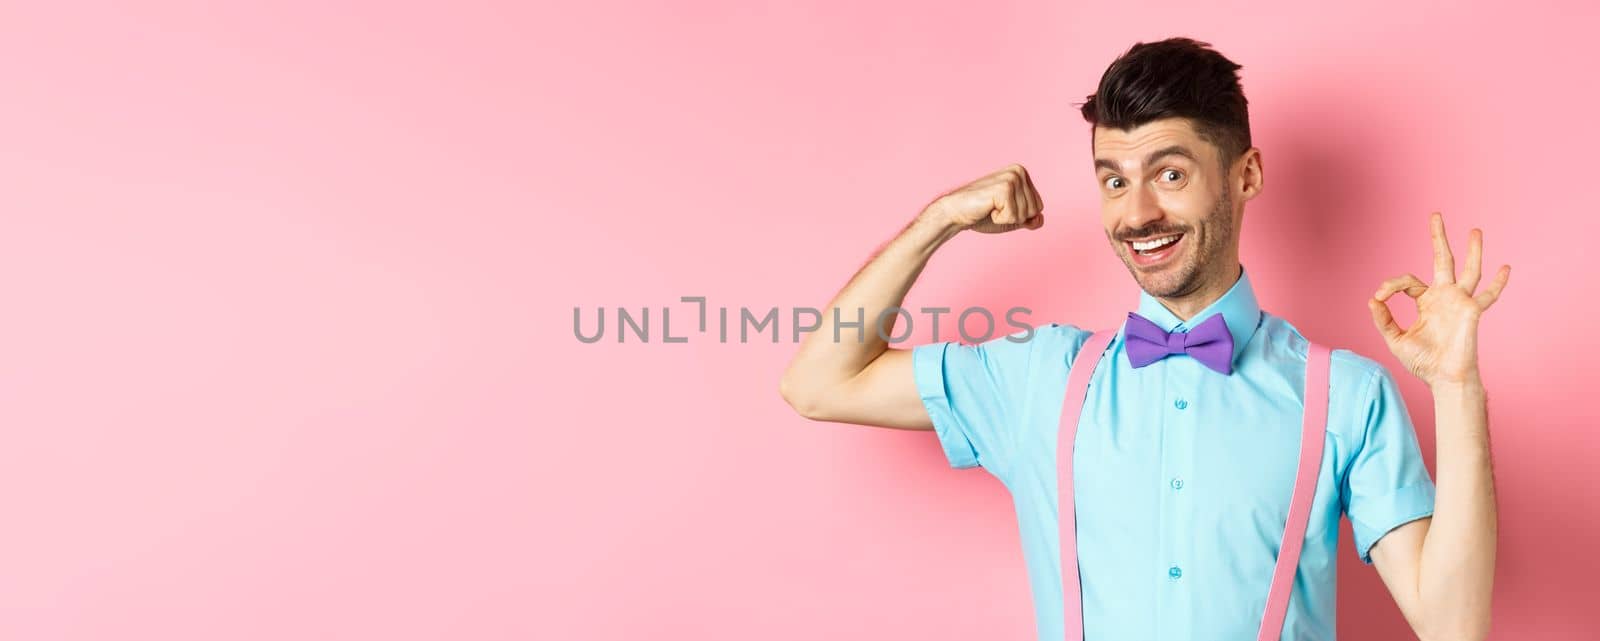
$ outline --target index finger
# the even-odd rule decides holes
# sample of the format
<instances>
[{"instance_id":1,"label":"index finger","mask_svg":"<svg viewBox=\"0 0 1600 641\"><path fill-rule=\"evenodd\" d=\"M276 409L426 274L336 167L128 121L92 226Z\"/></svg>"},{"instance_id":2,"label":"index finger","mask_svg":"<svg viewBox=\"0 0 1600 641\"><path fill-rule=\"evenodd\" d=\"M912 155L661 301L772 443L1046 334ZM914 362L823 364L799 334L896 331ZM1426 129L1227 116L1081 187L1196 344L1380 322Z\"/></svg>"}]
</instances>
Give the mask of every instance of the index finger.
<instances>
[{"instance_id":1,"label":"index finger","mask_svg":"<svg viewBox=\"0 0 1600 641\"><path fill-rule=\"evenodd\" d=\"M1441 212L1432 212L1431 223L1435 258L1434 262L1434 284L1454 284L1454 266L1453 257L1446 237Z\"/></svg>"}]
</instances>

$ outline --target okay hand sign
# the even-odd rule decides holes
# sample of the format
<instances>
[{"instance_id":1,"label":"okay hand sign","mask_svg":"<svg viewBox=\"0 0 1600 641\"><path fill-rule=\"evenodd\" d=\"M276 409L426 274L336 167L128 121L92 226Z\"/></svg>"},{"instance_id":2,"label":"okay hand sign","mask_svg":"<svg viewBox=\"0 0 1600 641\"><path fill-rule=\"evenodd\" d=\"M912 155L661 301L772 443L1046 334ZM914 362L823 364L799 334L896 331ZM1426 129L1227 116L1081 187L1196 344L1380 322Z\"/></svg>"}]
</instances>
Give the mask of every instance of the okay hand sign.
<instances>
[{"instance_id":1,"label":"okay hand sign","mask_svg":"<svg viewBox=\"0 0 1600 641\"><path fill-rule=\"evenodd\" d=\"M1479 283L1483 233L1478 229L1470 230L1467 263L1458 281L1456 277L1454 260L1445 232L1441 214L1435 211L1431 217L1434 258L1434 280L1428 285L1410 273L1385 280L1368 303L1375 325L1396 357L1407 369L1430 384L1478 382L1477 355L1477 330L1481 314L1497 300L1509 279L1510 267L1504 264L1482 292L1475 293ZM1401 328L1395 321L1386 301L1394 294L1402 291L1415 300L1418 310L1416 320L1407 328Z\"/></svg>"}]
</instances>

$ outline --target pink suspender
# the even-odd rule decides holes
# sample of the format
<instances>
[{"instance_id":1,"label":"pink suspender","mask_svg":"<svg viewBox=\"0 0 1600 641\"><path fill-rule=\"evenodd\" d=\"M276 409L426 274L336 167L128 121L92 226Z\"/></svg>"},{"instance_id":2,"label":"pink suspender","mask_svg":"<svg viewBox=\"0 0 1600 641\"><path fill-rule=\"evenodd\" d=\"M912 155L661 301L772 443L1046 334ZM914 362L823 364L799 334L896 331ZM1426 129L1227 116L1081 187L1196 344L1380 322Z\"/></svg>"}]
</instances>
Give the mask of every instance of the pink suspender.
<instances>
[{"instance_id":1,"label":"pink suspender","mask_svg":"<svg viewBox=\"0 0 1600 641\"><path fill-rule=\"evenodd\" d=\"M1115 334L1114 330L1103 330L1093 334L1079 352L1070 368L1059 433L1057 459L1058 477L1060 548L1064 602L1065 637L1067 641L1081 641L1083 637L1081 590L1077 559L1075 505L1073 483L1073 449L1078 420L1081 414L1092 369Z\"/></svg>"},{"instance_id":2,"label":"pink suspender","mask_svg":"<svg viewBox=\"0 0 1600 641\"><path fill-rule=\"evenodd\" d=\"M1278 641L1280 636L1304 540L1322 457L1328 402L1330 349L1313 342L1309 346L1304 395L1305 403L1299 463L1285 529L1257 639L1261 641ZM1064 607L1065 638L1069 641L1081 641L1083 637L1081 590L1077 559L1075 506L1073 487L1073 449L1078 421L1083 409L1089 378L1116 331L1103 330L1091 336L1076 357L1069 373L1061 420L1057 455L1058 471L1060 538Z\"/></svg>"},{"instance_id":3,"label":"pink suspender","mask_svg":"<svg viewBox=\"0 0 1600 641\"><path fill-rule=\"evenodd\" d=\"M1309 344L1304 396L1305 402L1299 465L1285 530L1258 636L1258 641L1277 641L1280 636L1300 555L1302 550L1322 458L1328 403L1330 349L1313 342Z\"/></svg>"}]
</instances>

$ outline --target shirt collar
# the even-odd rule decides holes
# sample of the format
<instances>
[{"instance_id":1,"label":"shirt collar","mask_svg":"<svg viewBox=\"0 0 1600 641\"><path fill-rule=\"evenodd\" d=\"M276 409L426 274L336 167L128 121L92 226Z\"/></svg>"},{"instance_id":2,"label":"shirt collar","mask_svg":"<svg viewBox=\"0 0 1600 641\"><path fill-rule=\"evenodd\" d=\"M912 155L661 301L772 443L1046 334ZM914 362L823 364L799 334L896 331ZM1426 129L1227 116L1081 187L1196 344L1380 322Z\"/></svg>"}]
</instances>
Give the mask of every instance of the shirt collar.
<instances>
[{"instance_id":1,"label":"shirt collar","mask_svg":"<svg viewBox=\"0 0 1600 641\"><path fill-rule=\"evenodd\" d=\"M1192 317L1189 322L1184 322L1157 299L1141 289L1137 313L1153 322L1167 332L1187 331L1216 314L1222 314L1233 339L1233 364L1237 366L1239 358L1259 324L1262 312L1249 280L1248 273L1241 264L1241 272L1235 284L1222 296Z\"/></svg>"}]
</instances>

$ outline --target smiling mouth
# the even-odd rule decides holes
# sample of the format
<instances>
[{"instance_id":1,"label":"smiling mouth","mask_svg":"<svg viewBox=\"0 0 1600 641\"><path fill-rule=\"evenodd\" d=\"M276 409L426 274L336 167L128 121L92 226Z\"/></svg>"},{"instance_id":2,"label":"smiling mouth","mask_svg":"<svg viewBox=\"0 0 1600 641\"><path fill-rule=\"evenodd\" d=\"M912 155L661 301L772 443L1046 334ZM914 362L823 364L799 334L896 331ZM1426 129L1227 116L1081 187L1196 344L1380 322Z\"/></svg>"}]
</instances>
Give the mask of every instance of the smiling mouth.
<instances>
[{"instance_id":1,"label":"smiling mouth","mask_svg":"<svg viewBox=\"0 0 1600 641\"><path fill-rule=\"evenodd\" d=\"M1175 251L1187 234L1177 233L1134 241L1123 241L1135 263L1145 266L1161 263L1176 253Z\"/></svg>"},{"instance_id":2,"label":"smiling mouth","mask_svg":"<svg viewBox=\"0 0 1600 641\"><path fill-rule=\"evenodd\" d=\"M1180 233L1139 241L1128 241L1129 248L1139 253L1146 255L1157 253L1163 248L1176 242L1183 235Z\"/></svg>"}]
</instances>

